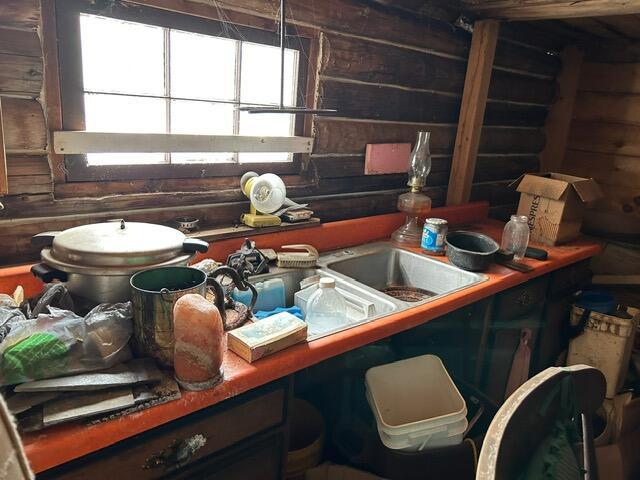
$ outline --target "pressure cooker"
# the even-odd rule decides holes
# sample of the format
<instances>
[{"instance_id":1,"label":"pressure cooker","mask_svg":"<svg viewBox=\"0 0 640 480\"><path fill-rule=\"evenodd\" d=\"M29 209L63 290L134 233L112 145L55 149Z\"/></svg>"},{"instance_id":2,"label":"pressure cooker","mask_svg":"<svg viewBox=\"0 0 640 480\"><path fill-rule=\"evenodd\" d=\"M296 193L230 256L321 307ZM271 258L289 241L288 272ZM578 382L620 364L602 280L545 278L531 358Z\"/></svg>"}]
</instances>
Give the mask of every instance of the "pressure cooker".
<instances>
[{"instance_id":1,"label":"pressure cooker","mask_svg":"<svg viewBox=\"0 0 640 480\"><path fill-rule=\"evenodd\" d=\"M42 263L32 266L31 271L35 276L48 283L56 279L65 282L70 293L96 303L108 303L128 301L131 297L130 284L130 277L137 272L150 268L168 266L186 266L197 252L207 253L209 244L199 239L187 238L180 230L160 225L125 221L119 220L80 226L57 232L45 232L32 237L32 244L42 247L41 256Z\"/></svg>"}]
</instances>

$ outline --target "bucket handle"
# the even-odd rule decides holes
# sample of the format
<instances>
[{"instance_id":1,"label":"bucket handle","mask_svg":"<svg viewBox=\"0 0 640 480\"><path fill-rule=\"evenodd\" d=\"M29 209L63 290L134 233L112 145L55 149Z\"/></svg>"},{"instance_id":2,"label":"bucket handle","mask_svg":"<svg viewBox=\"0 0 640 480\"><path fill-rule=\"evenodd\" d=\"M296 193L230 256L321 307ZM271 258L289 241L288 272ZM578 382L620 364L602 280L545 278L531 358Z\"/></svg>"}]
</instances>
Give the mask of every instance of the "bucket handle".
<instances>
[{"instance_id":1,"label":"bucket handle","mask_svg":"<svg viewBox=\"0 0 640 480\"><path fill-rule=\"evenodd\" d=\"M207 286L212 288L214 292L215 296L215 304L219 311L223 322L223 325L226 320L225 304L225 299L224 292L221 285L212 277L207 277L206 284L207 282ZM161 297L163 301L167 304L173 305L174 299L169 295L173 292L166 288L162 288L159 292Z\"/></svg>"}]
</instances>

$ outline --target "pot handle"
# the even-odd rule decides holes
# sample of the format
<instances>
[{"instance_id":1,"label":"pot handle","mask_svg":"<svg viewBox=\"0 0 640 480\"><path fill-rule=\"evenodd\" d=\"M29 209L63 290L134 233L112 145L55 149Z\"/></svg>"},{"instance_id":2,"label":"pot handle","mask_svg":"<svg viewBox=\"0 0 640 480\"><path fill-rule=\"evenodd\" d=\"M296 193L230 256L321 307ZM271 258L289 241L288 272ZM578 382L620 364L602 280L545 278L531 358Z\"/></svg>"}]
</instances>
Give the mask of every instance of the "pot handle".
<instances>
[{"instance_id":1,"label":"pot handle","mask_svg":"<svg viewBox=\"0 0 640 480\"><path fill-rule=\"evenodd\" d=\"M239 290L244 291L250 290L252 294L251 303L249 307L249 312L252 313L258 298L258 293L254 286L250 283L242 278L240 274L236 270L231 267L227 266L221 266L216 269L212 272L210 276L215 279L218 275L228 276L232 279L233 283Z\"/></svg>"},{"instance_id":2,"label":"pot handle","mask_svg":"<svg viewBox=\"0 0 640 480\"><path fill-rule=\"evenodd\" d=\"M50 231L46 232L43 232L33 236L30 243L34 246L42 248L43 247L48 247L52 246L53 240L56 235L60 233L60 231Z\"/></svg>"},{"instance_id":3,"label":"pot handle","mask_svg":"<svg viewBox=\"0 0 640 480\"><path fill-rule=\"evenodd\" d=\"M186 238L183 243L183 251L186 253L195 253L197 252L202 253L206 253L209 248L209 243L203 240L195 238Z\"/></svg>"},{"instance_id":4,"label":"pot handle","mask_svg":"<svg viewBox=\"0 0 640 480\"><path fill-rule=\"evenodd\" d=\"M218 281L212 276L207 276L207 285L213 289L215 296L215 305L219 310L224 326L226 321L225 300L225 296L224 291L222 287Z\"/></svg>"},{"instance_id":5,"label":"pot handle","mask_svg":"<svg viewBox=\"0 0 640 480\"><path fill-rule=\"evenodd\" d=\"M52 268L44 263L39 263L41 264L36 264L31 267L31 273L36 277L46 283L50 283L54 280L59 280L65 283L68 279L68 273Z\"/></svg>"}]
</instances>

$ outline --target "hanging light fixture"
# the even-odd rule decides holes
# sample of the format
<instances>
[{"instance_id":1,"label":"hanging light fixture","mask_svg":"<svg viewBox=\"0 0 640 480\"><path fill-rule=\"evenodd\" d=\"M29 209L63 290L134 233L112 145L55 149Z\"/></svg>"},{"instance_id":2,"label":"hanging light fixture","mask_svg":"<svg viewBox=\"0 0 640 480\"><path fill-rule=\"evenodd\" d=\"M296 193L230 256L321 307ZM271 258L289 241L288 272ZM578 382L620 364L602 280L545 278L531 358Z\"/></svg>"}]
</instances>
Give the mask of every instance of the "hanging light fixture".
<instances>
[{"instance_id":1,"label":"hanging light fixture","mask_svg":"<svg viewBox=\"0 0 640 480\"><path fill-rule=\"evenodd\" d=\"M237 108L241 111L246 111L250 113L274 113L297 114L306 114L326 115L338 113L336 109L317 109L302 107L286 107L284 104L284 82L285 56L286 14L286 0L280 0L280 101L278 106L258 107L247 106Z\"/></svg>"}]
</instances>

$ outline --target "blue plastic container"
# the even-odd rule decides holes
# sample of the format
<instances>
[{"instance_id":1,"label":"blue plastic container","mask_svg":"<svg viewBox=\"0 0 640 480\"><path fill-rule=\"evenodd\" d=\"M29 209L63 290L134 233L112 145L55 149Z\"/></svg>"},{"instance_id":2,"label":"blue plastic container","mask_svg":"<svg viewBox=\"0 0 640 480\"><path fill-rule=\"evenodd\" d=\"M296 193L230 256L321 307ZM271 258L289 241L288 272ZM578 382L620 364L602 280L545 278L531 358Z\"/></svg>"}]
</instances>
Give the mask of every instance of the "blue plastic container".
<instances>
[{"instance_id":1,"label":"blue plastic container","mask_svg":"<svg viewBox=\"0 0 640 480\"><path fill-rule=\"evenodd\" d=\"M282 279L278 278L274 278L253 284L258 293L257 301L253 311L270 311L280 307L286 307L284 283ZM232 293L232 298L237 301L246 305L250 305L251 299L251 291L241 291L235 288Z\"/></svg>"}]
</instances>

